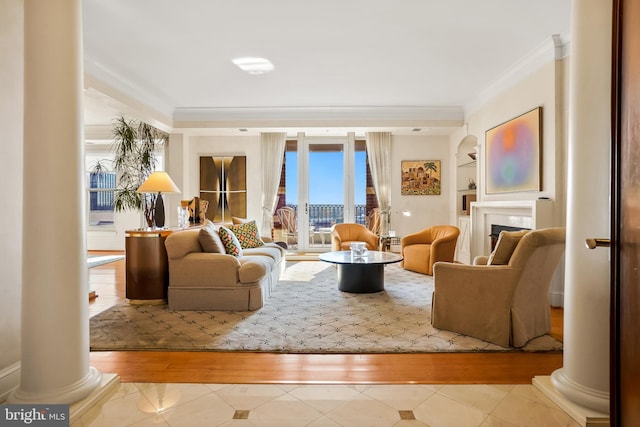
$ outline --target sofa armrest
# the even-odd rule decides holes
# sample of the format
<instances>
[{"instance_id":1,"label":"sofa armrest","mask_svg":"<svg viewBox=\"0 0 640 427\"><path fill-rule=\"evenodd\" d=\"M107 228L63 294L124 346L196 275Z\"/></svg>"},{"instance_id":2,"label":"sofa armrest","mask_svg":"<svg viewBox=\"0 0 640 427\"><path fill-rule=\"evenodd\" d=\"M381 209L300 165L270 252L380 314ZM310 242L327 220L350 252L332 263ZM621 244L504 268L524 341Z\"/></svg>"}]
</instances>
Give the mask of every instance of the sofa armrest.
<instances>
[{"instance_id":1,"label":"sofa armrest","mask_svg":"<svg viewBox=\"0 0 640 427\"><path fill-rule=\"evenodd\" d=\"M202 248L199 242L199 236L200 228L195 229L189 229L177 231L170 234L165 241L165 246L167 253L168 259L178 259L183 257L190 253L198 253L202 251Z\"/></svg>"}]
</instances>

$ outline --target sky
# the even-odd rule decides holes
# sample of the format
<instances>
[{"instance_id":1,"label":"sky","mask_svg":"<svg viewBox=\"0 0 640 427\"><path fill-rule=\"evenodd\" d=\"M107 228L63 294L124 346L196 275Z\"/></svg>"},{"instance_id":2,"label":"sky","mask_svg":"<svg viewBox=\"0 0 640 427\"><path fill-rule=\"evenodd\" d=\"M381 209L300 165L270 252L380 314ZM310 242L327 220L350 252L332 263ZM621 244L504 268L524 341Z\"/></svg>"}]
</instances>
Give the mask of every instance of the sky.
<instances>
[{"instance_id":1,"label":"sky","mask_svg":"<svg viewBox=\"0 0 640 427\"><path fill-rule=\"evenodd\" d=\"M344 194L343 178L344 174L344 166L343 153L337 152L310 152L309 183L310 204L343 204ZM287 152L286 163L286 198L287 204L297 204L298 182L297 178L298 170L297 152ZM366 178L365 151L356 151L355 156L356 165L355 174L356 187L355 192L355 204L364 205L366 200Z\"/></svg>"}]
</instances>

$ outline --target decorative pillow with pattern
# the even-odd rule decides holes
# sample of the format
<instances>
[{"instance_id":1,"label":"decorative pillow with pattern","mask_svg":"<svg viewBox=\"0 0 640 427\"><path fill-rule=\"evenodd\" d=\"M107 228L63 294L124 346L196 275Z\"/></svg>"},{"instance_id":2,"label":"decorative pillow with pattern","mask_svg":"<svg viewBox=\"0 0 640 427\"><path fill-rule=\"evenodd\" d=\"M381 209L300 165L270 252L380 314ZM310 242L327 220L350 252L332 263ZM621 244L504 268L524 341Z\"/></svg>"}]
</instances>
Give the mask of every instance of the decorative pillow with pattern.
<instances>
[{"instance_id":1,"label":"decorative pillow with pattern","mask_svg":"<svg viewBox=\"0 0 640 427\"><path fill-rule=\"evenodd\" d=\"M229 226L229 228L235 235L239 241L243 249L254 248L259 247L264 245L264 241L262 240L255 220L240 224Z\"/></svg>"},{"instance_id":2,"label":"decorative pillow with pattern","mask_svg":"<svg viewBox=\"0 0 640 427\"><path fill-rule=\"evenodd\" d=\"M219 226L218 233L223 244L225 248L225 252L230 255L237 257L243 256L242 248L240 243L238 239L233 232L228 228L224 226Z\"/></svg>"}]
</instances>

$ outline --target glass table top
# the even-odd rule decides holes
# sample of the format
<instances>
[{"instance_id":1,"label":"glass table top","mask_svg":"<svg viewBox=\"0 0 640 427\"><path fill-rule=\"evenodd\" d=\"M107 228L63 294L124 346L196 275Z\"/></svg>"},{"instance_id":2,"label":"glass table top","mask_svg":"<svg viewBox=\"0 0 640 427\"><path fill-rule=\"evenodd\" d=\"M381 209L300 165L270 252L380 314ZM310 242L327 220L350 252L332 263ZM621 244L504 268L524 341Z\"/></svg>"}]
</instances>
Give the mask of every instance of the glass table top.
<instances>
[{"instance_id":1,"label":"glass table top","mask_svg":"<svg viewBox=\"0 0 640 427\"><path fill-rule=\"evenodd\" d=\"M403 257L399 254L389 252L373 251L367 250L362 256L354 256L351 251L341 251L321 253L318 258L323 261L338 264L388 264L402 261Z\"/></svg>"}]
</instances>

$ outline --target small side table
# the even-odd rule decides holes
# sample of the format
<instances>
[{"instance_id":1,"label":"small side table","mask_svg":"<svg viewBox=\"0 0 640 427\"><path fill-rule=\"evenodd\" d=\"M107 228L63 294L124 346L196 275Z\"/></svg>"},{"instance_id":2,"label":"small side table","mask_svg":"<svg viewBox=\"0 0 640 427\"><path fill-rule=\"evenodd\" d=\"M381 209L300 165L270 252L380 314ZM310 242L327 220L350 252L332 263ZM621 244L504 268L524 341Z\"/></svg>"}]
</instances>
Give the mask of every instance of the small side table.
<instances>
[{"instance_id":1,"label":"small side table","mask_svg":"<svg viewBox=\"0 0 640 427\"><path fill-rule=\"evenodd\" d=\"M126 231L125 253L126 257L126 299L131 304L164 304L167 300L168 278L168 259L164 243L167 236L171 234L173 230L163 229L156 230L130 230Z\"/></svg>"},{"instance_id":2,"label":"small side table","mask_svg":"<svg viewBox=\"0 0 640 427\"><path fill-rule=\"evenodd\" d=\"M400 244L401 238L396 236L381 236L380 239L380 250L384 252L392 252L392 246L400 246Z\"/></svg>"}]
</instances>

